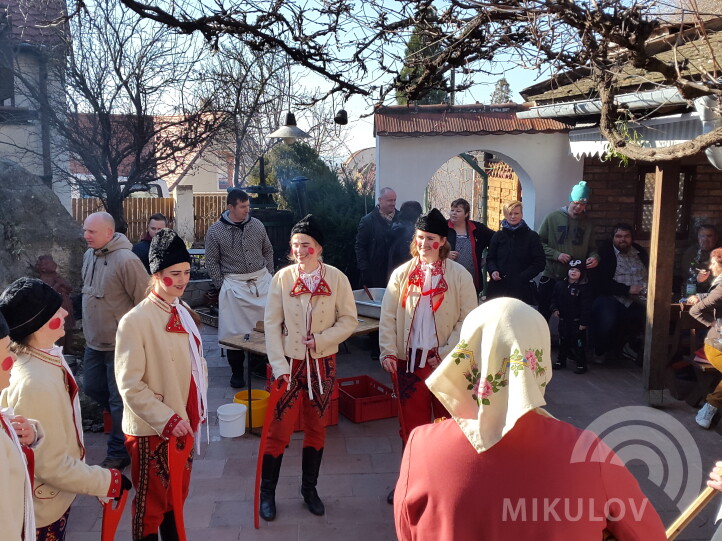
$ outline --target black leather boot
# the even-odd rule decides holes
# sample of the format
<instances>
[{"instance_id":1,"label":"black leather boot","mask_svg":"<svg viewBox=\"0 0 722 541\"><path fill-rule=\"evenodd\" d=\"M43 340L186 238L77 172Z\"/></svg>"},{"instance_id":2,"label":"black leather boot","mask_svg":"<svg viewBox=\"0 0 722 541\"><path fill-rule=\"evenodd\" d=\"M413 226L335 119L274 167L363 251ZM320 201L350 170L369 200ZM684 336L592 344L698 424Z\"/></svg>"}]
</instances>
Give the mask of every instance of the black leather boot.
<instances>
[{"instance_id":1,"label":"black leather boot","mask_svg":"<svg viewBox=\"0 0 722 541\"><path fill-rule=\"evenodd\" d=\"M277 457L268 454L264 454L262 464L262 472L260 488L259 514L262 519L269 521L274 521L276 514L275 497L275 493L283 457L283 453Z\"/></svg>"},{"instance_id":2,"label":"black leather boot","mask_svg":"<svg viewBox=\"0 0 722 541\"><path fill-rule=\"evenodd\" d=\"M325 508L317 493L316 486L322 458L323 452L323 448L317 450L311 447L304 447L302 451L302 480L301 491L304 501L308 507L309 511L314 515L321 516L325 514Z\"/></svg>"},{"instance_id":3,"label":"black leather boot","mask_svg":"<svg viewBox=\"0 0 722 541\"><path fill-rule=\"evenodd\" d=\"M175 522L174 512L172 511L164 514L164 518L161 524L159 529L160 533L160 539L163 541L179 541L179 534L178 534Z\"/></svg>"},{"instance_id":4,"label":"black leather boot","mask_svg":"<svg viewBox=\"0 0 722 541\"><path fill-rule=\"evenodd\" d=\"M244 372L244 368L245 352L238 350L229 350L227 352L227 359L232 371L232 375L230 381L230 387L238 389L246 387L246 384Z\"/></svg>"}]
</instances>

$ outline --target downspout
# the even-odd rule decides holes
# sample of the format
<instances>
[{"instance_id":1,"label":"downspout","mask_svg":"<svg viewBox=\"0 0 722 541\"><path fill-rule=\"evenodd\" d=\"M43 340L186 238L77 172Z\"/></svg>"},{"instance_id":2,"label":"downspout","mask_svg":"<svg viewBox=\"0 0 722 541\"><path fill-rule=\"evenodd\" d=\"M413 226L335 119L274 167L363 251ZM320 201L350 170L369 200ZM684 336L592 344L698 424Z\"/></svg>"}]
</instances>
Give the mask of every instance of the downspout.
<instances>
[{"instance_id":1,"label":"downspout","mask_svg":"<svg viewBox=\"0 0 722 541\"><path fill-rule=\"evenodd\" d=\"M482 207L481 222L486 225L488 214L488 175L484 169L485 168L479 166L477 161L471 154L463 153L458 156L467 163L482 179ZM488 153L484 153L485 159Z\"/></svg>"},{"instance_id":2,"label":"downspout","mask_svg":"<svg viewBox=\"0 0 722 541\"><path fill-rule=\"evenodd\" d=\"M42 105L41 105L38 112L40 121L41 147L43 170L42 180L47 186L52 189L53 178L50 136L50 126ZM19 43L16 47L19 53L21 51L32 54L37 58L39 63L38 76L40 103L49 103L48 88L47 81L48 77L47 58L45 53L39 47L25 43Z\"/></svg>"}]
</instances>

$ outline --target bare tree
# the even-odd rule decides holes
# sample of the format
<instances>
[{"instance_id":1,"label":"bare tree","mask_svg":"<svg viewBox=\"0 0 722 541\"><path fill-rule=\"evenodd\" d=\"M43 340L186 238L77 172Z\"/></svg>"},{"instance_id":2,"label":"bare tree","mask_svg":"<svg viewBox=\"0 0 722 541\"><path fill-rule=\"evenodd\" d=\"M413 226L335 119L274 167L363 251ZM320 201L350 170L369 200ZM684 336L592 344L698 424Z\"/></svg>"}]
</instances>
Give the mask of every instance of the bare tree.
<instances>
[{"instance_id":1,"label":"bare tree","mask_svg":"<svg viewBox=\"0 0 722 541\"><path fill-rule=\"evenodd\" d=\"M26 93L46 118L56 134L55 174L75 185L85 194L100 198L105 208L115 218L118 231L126 231L122 202L135 188L172 176L188 165L189 154L201 147L213 133L221 118L209 108L208 103L196 99L192 91L198 54L192 40L152 21L140 19L127 9L104 2L86 2L66 23L57 28L64 60L50 63L48 78L57 85L49 92L20 69L16 70ZM63 155L83 166L75 171L67 168Z\"/></svg>"},{"instance_id":2,"label":"bare tree","mask_svg":"<svg viewBox=\"0 0 722 541\"><path fill-rule=\"evenodd\" d=\"M358 94L371 97L380 102L399 89L413 102L437 86L443 75L454 70L458 76L443 79L446 92L463 90L475 84L475 74L496 74L498 62L512 62L531 69L547 70L553 77L571 71L593 78L593 91L603 102L601 129L617 151L640 161L660 161L691 155L722 140L722 127L688 142L663 149L649 149L630 141L623 126L629 117L615 106L614 99L626 69L633 68L640 80L677 89L688 100L707 95L722 97L719 52L710 44L704 24L705 13L695 0L686 0L682 6L697 19L699 32L693 38L701 41L712 61L705 66L691 66L682 49L692 38L683 32L671 46L673 53L662 58L653 39L670 19L670 15L680 11L680 1L667 0L514 0L496 1L474 0L449 0L435 11L432 0L400 0L392 4L379 0L366 0L361 3L345 0L306 4L292 0L230 1L216 0L212 6L189 0L119 0L142 16L165 24L183 33L200 33L213 47L222 35L231 35L254 50L280 52L295 64L322 76L332 84L329 93ZM439 54L421 60L413 79L399 77L404 64L403 46L415 28L428 23L438 29Z\"/></svg>"},{"instance_id":3,"label":"bare tree","mask_svg":"<svg viewBox=\"0 0 722 541\"><path fill-rule=\"evenodd\" d=\"M215 139L214 150L233 160L232 184L238 186L244 184L262 155L269 150L273 142L266 137L277 128L283 117L284 108L293 92L294 82L289 64L286 58L275 53L263 54L233 40L223 40L219 46L217 53L208 59L204 68L203 92L210 96L215 110L224 113L225 120Z\"/></svg>"}]
</instances>

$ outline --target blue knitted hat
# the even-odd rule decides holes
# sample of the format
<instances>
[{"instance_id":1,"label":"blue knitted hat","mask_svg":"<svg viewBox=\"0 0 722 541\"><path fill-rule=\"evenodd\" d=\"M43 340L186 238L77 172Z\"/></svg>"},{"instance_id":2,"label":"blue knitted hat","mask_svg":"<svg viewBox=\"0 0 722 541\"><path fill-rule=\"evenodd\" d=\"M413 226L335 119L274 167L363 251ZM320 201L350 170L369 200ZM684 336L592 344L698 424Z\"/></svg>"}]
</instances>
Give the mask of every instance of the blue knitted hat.
<instances>
[{"instance_id":1,"label":"blue knitted hat","mask_svg":"<svg viewBox=\"0 0 722 541\"><path fill-rule=\"evenodd\" d=\"M589 203L590 191L586 181L580 181L578 184L574 185L571 191L569 198L569 202L580 202Z\"/></svg>"}]
</instances>

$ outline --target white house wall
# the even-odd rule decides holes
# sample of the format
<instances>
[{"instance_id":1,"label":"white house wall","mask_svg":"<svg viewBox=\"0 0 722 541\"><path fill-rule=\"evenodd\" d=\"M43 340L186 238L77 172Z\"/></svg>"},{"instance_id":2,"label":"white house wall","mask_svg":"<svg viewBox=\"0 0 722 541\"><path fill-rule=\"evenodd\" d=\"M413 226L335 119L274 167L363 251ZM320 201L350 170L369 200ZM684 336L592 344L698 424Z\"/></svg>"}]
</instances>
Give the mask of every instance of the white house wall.
<instances>
[{"instance_id":1,"label":"white house wall","mask_svg":"<svg viewBox=\"0 0 722 541\"><path fill-rule=\"evenodd\" d=\"M568 134L564 133L539 134L468 136L393 137L376 137L377 168L376 173L376 197L381 188L388 186L396 190L398 201L415 200L423 203L424 191L430 179L445 162L463 152L478 150L490 152L512 166L519 178L523 193L525 220L536 229L549 212L565 204L572 186L582 179L583 163L570 156Z\"/></svg>"}]
</instances>

